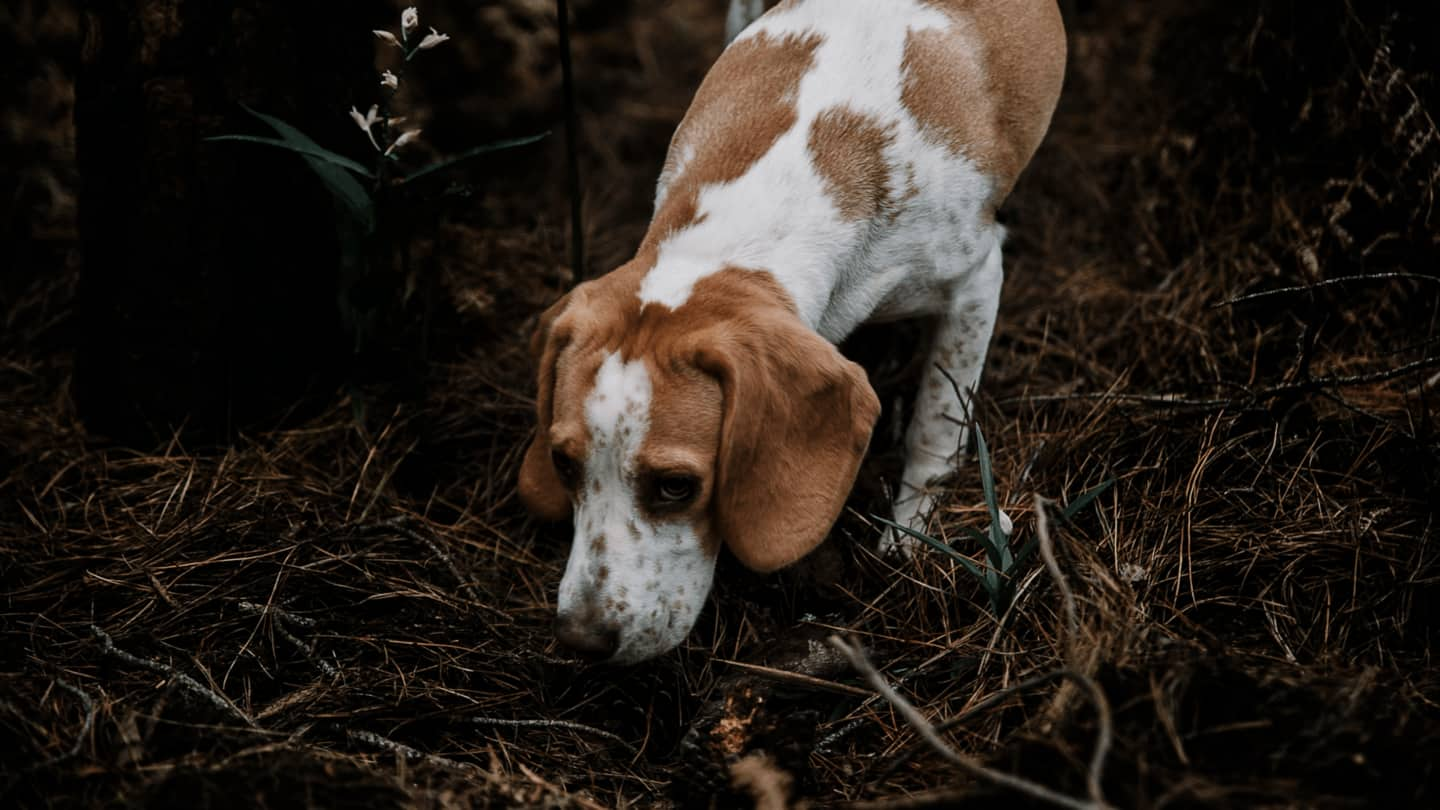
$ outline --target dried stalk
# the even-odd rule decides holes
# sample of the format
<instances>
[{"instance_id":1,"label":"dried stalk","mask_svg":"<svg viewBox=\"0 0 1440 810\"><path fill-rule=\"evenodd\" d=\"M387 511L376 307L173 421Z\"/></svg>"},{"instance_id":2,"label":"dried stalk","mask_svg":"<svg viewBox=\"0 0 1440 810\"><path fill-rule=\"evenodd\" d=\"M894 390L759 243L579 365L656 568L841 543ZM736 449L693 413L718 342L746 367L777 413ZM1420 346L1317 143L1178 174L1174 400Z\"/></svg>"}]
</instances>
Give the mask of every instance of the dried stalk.
<instances>
[{"instance_id":1,"label":"dried stalk","mask_svg":"<svg viewBox=\"0 0 1440 810\"><path fill-rule=\"evenodd\" d=\"M203 699L225 714L249 727L256 727L255 721L227 698L199 682L194 678L171 665L138 657L117 647L110 635L96 625L90 625L91 632L102 645L102 651L106 654L112 655L130 664L162 674L171 679L181 687Z\"/></svg>"}]
</instances>

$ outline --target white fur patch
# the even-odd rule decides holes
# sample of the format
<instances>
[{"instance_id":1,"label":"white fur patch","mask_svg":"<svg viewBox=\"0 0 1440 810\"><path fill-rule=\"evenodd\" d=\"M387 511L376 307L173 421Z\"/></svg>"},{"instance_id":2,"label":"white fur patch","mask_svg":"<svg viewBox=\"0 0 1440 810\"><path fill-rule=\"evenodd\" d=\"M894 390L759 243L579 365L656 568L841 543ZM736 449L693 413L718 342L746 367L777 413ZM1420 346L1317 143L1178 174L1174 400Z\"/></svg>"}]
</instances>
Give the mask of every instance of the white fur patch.
<instances>
[{"instance_id":1,"label":"white fur patch","mask_svg":"<svg viewBox=\"0 0 1440 810\"><path fill-rule=\"evenodd\" d=\"M709 594L716 556L706 552L692 525L684 521L652 522L645 517L637 502L636 457L648 431L652 392L648 371L641 360L625 362L614 352L603 360L583 408L590 438L583 482L577 495L574 543L559 590L559 613L614 627L619 631L619 646L611 661L629 664L659 655L678 645L689 632Z\"/></svg>"},{"instance_id":2,"label":"white fur patch","mask_svg":"<svg viewBox=\"0 0 1440 810\"><path fill-rule=\"evenodd\" d=\"M838 342L863 322L935 314L947 308L948 291L982 266L996 240L995 226L985 215L994 184L974 163L926 137L901 102L905 41L911 31L941 28L979 44L971 27L912 0L850 0L839 14L832 3L802 2L773 11L743 30L739 38L819 35L814 64L798 89L796 122L746 174L730 182L706 186L699 192L696 223L667 237L659 247L656 264L641 283L640 299L676 308L685 303L698 280L730 266L768 270L797 305L801 319L830 341ZM815 117L837 104L891 126L895 137L886 152L897 209L891 217L855 222L842 217L810 159L807 139ZM691 155L681 137L675 166L683 166ZM663 201L668 178L662 178L656 199Z\"/></svg>"}]
</instances>

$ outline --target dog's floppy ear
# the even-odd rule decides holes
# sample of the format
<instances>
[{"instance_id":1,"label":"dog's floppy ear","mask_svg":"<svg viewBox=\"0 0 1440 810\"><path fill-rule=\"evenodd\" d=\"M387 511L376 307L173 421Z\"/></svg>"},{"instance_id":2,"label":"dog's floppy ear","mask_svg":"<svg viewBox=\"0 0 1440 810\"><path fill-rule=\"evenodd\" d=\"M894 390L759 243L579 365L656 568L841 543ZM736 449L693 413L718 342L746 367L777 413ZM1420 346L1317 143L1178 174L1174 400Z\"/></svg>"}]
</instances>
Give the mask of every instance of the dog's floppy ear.
<instances>
[{"instance_id":1,"label":"dog's floppy ear","mask_svg":"<svg viewBox=\"0 0 1440 810\"><path fill-rule=\"evenodd\" d=\"M519 495L529 511L544 521L561 521L570 517L572 509L570 494L561 481L553 463L549 438L552 418L556 362L571 336L559 321L572 303L578 291L572 291L561 298L541 315L537 329L531 340L531 351L537 366L536 407L537 422L535 435L523 459L518 482Z\"/></svg>"},{"instance_id":2,"label":"dog's floppy ear","mask_svg":"<svg viewBox=\"0 0 1440 810\"><path fill-rule=\"evenodd\" d=\"M700 367L721 380L724 403L713 510L715 526L734 555L748 568L762 573L779 569L803 557L823 541L847 500L881 408L863 369L843 357L834 346L803 325L790 311L775 311L744 325L726 329L698 350Z\"/></svg>"}]
</instances>

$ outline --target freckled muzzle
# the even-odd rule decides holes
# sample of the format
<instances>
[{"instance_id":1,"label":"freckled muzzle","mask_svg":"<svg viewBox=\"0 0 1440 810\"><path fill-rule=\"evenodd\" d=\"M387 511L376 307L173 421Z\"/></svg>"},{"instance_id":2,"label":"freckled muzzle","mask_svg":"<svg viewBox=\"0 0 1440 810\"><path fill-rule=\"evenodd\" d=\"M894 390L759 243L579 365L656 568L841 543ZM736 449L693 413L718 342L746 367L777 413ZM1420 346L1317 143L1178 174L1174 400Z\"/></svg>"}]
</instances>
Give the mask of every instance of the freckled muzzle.
<instances>
[{"instance_id":1,"label":"freckled muzzle","mask_svg":"<svg viewBox=\"0 0 1440 810\"><path fill-rule=\"evenodd\" d=\"M657 515L646 507L653 467L642 458L651 425L653 390L649 372L643 360L626 361L614 352L602 359L583 407L586 440L583 449L573 451L583 478L571 488L575 534L559 590L555 634L561 644L583 655L620 664L635 663L663 654L681 643L694 624L711 587L717 546L703 542L695 516Z\"/></svg>"},{"instance_id":2,"label":"freckled muzzle","mask_svg":"<svg viewBox=\"0 0 1440 810\"><path fill-rule=\"evenodd\" d=\"M589 659L617 664L634 664L663 654L680 645L693 627L712 586L716 555L707 551L679 525L668 531L642 531L639 537L626 535L598 543L576 539L560 587L554 631L561 646Z\"/></svg>"}]
</instances>

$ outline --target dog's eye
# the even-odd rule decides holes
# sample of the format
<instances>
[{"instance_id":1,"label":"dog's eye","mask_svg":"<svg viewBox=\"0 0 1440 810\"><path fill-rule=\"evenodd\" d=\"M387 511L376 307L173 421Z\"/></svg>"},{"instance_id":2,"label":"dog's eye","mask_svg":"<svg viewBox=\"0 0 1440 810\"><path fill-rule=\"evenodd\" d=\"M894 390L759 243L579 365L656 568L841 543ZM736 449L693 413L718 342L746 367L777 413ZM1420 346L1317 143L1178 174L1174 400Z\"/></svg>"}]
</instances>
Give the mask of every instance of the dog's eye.
<instances>
[{"instance_id":1,"label":"dog's eye","mask_svg":"<svg viewBox=\"0 0 1440 810\"><path fill-rule=\"evenodd\" d=\"M552 450L552 462L560 479L565 486L573 488L578 483L580 469L577 461L559 450Z\"/></svg>"},{"instance_id":2,"label":"dog's eye","mask_svg":"<svg viewBox=\"0 0 1440 810\"><path fill-rule=\"evenodd\" d=\"M658 502L668 505L677 505L690 501L696 493L698 487L695 479L688 476L665 476L658 479L655 490Z\"/></svg>"}]
</instances>

